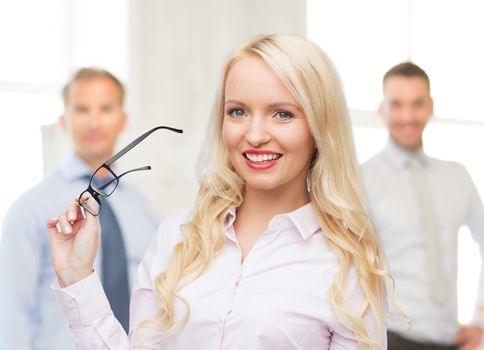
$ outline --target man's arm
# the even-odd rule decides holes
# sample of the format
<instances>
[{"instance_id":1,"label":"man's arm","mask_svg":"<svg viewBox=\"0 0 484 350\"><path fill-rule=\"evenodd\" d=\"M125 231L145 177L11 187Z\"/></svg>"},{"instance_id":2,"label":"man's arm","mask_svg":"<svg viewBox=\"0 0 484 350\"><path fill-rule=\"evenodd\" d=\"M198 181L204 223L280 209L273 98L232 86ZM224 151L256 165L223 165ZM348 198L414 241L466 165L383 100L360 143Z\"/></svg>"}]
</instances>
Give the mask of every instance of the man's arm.
<instances>
[{"instance_id":1,"label":"man's arm","mask_svg":"<svg viewBox=\"0 0 484 350\"><path fill-rule=\"evenodd\" d=\"M469 203L468 218L467 224L474 240L479 246L481 261L481 265L479 282L479 287L473 321L478 324L484 327L484 320L480 312L481 308L484 304L484 285L483 281L484 273L484 206L477 190L471 180L470 186L471 186Z\"/></svg>"},{"instance_id":2,"label":"man's arm","mask_svg":"<svg viewBox=\"0 0 484 350\"><path fill-rule=\"evenodd\" d=\"M31 349L31 331L32 315L35 299L36 283L38 279L40 265L41 245L36 236L35 227L33 216L26 203L16 202L7 213L4 219L2 227L2 235L0 243L0 273L2 285L0 289L0 332L0 348L6 350Z\"/></svg>"},{"instance_id":3,"label":"man's arm","mask_svg":"<svg viewBox=\"0 0 484 350\"><path fill-rule=\"evenodd\" d=\"M479 286L472 323L471 325L461 327L456 342L458 345L459 350L472 350L477 348L481 342L484 330L484 315L482 315L481 311L484 306L484 285L483 281L484 267L484 207L482 201L476 188L468 174L467 174L469 182L469 199L467 211L467 218L466 223L470 230L474 240L479 246L481 261L481 265L479 281Z\"/></svg>"}]
</instances>

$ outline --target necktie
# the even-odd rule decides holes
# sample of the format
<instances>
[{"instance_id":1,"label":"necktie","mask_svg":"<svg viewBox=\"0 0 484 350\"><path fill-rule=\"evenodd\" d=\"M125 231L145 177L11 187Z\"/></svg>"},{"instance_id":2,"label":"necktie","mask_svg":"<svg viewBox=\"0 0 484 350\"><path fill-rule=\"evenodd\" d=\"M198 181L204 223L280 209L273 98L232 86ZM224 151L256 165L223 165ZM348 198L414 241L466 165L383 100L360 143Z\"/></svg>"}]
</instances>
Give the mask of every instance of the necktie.
<instances>
[{"instance_id":1,"label":"necktie","mask_svg":"<svg viewBox=\"0 0 484 350\"><path fill-rule=\"evenodd\" d=\"M442 266L443 262L443 257L441 251L441 243L439 237L434 211L428 185L425 180L420 160L413 156L410 161L411 171L415 189L420 206L421 222L421 227L426 239L426 247L432 296L437 302L442 303L445 301L446 291Z\"/></svg>"},{"instance_id":2,"label":"necktie","mask_svg":"<svg viewBox=\"0 0 484 350\"><path fill-rule=\"evenodd\" d=\"M114 314L127 333L129 329L129 288L127 264L127 260L125 247L119 224L109 203L104 197L100 197L102 204L100 215L101 233L101 247L102 253L101 257L102 267L102 283L106 294Z\"/></svg>"}]
</instances>

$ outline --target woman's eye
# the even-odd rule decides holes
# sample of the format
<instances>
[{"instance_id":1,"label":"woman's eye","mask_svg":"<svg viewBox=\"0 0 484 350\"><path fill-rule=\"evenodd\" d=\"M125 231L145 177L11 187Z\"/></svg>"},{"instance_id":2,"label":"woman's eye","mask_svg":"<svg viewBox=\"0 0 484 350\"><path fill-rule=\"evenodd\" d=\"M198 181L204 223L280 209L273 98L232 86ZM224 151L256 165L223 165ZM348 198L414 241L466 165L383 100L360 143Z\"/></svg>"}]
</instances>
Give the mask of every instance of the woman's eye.
<instances>
[{"instance_id":1,"label":"woman's eye","mask_svg":"<svg viewBox=\"0 0 484 350\"><path fill-rule=\"evenodd\" d=\"M233 116L234 117L240 118L244 116L245 116L245 112L241 109L233 109L229 110L229 115Z\"/></svg>"},{"instance_id":2,"label":"woman's eye","mask_svg":"<svg viewBox=\"0 0 484 350\"><path fill-rule=\"evenodd\" d=\"M291 118L292 118L292 114L288 112L282 111L278 112L277 112L275 116L278 119L283 120L287 120Z\"/></svg>"}]
</instances>

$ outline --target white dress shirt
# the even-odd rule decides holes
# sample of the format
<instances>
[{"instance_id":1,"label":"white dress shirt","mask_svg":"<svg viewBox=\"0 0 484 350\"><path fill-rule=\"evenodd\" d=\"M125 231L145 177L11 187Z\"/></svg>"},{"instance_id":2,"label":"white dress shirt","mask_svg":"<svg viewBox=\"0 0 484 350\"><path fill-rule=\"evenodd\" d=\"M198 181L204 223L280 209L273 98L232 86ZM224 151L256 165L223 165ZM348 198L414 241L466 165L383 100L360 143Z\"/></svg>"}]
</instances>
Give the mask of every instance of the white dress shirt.
<instances>
[{"instance_id":1,"label":"white dress shirt","mask_svg":"<svg viewBox=\"0 0 484 350\"><path fill-rule=\"evenodd\" d=\"M432 298L425 235L422 231L418 200L411 175L409 161L412 155L390 140L384 150L373 157L362 166L362 172L384 250L389 263L390 272L395 281L394 301L413 321L413 327L411 331L401 317L392 317L388 325L389 329L415 341L442 343L452 343L458 331L457 308L457 241L459 228L464 225L469 227L476 242L480 245L481 257L484 256L484 209L477 191L465 168L457 163L430 158L421 151L416 155L422 166L423 175L427 183L435 216L442 254L442 268L444 272L444 282L447 288L445 301L441 304ZM484 289L481 283L478 300L484 301ZM474 321L478 321L477 311Z\"/></svg>"},{"instance_id":2,"label":"white dress shirt","mask_svg":"<svg viewBox=\"0 0 484 350\"><path fill-rule=\"evenodd\" d=\"M241 252L234 229L235 210L228 211L225 223L226 236L224 248L200 277L183 288L180 293L190 304L190 316L188 324L178 333L167 337L155 332L140 332L144 345L135 348L175 350L188 349L206 350L223 349L227 350L244 349L305 349L358 349L358 344L354 333L337 318L327 296L327 291L339 270L339 265L335 255L329 248L313 212L310 203L290 213L277 215L270 221L267 229L258 239L245 259L241 264ZM54 291L75 334L78 349L127 349L134 346L110 311L96 274L94 273L85 279L64 289L54 285ZM133 291L131 305L131 336L134 327L141 321L152 317L160 309L160 301L154 293L153 281L164 269L171 255L172 249L181 240L180 225L189 218L185 212L162 222L155 239L139 267L137 281ZM356 314L362 302L362 292L357 285L353 269L348 278L349 311ZM370 312L366 314L364 321L374 339L378 333L375 320ZM179 318L184 312L183 305L178 300L175 304L175 315ZM386 347L386 334L381 340L382 348Z\"/></svg>"},{"instance_id":3,"label":"white dress shirt","mask_svg":"<svg viewBox=\"0 0 484 350\"><path fill-rule=\"evenodd\" d=\"M48 219L59 215L89 185L85 177L91 174L90 168L78 157L71 155L53 172L40 183L25 193L12 204L3 221L0 248L0 350L67 350L74 349L74 339L61 310L55 300L50 287L55 275L52 261L49 236L46 225ZM139 264L159 224L159 220L150 207L144 196L121 180L117 189L108 200L117 217L123 236L128 258L128 275L133 282ZM100 258L96 262L96 268L100 266Z\"/></svg>"}]
</instances>

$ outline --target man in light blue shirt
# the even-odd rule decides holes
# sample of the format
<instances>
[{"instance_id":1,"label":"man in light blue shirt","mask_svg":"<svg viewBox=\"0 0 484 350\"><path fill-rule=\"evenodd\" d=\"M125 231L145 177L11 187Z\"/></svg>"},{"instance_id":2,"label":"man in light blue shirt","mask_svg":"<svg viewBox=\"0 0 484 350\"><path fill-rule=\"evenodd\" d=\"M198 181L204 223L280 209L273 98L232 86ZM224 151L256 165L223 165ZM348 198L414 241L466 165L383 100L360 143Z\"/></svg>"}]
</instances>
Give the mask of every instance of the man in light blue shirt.
<instances>
[{"instance_id":1,"label":"man in light blue shirt","mask_svg":"<svg viewBox=\"0 0 484 350\"><path fill-rule=\"evenodd\" d=\"M410 62L405 62L394 67L387 72L383 80L384 97L379 110L389 130L389 140L386 147L363 165L362 170L370 202L395 286L394 301L413 322L412 330L408 331L408 326L401 317L392 317L388 324L388 350L449 349L470 350L478 348L483 332L483 321L479 313L479 305L484 305L484 284L480 283L474 320L470 325L459 325L457 318L457 239L459 228L464 225L469 227L474 239L480 246L481 258L484 257L484 208L478 193L468 173L461 164L432 158L425 154L423 148L422 134L433 113L433 103L430 93L430 84L428 76L421 68Z\"/></svg>"},{"instance_id":2,"label":"man in light blue shirt","mask_svg":"<svg viewBox=\"0 0 484 350\"><path fill-rule=\"evenodd\" d=\"M65 112L59 121L72 140L74 151L57 169L36 186L28 191L15 201L7 213L2 224L2 239L0 243L0 350L67 350L75 348L73 338L61 310L55 301L50 286L55 277L51 261L50 244L45 221L55 216L74 200L88 185L89 178L93 171L113 154L115 144L126 123L126 116L123 109L124 88L117 78L102 69L80 69L65 87L63 93ZM116 191L108 200L120 229L126 253L127 273L131 287L139 263L158 224L158 219L144 197L121 180ZM100 272L103 259L116 258L100 256L96 268Z\"/></svg>"}]
</instances>

